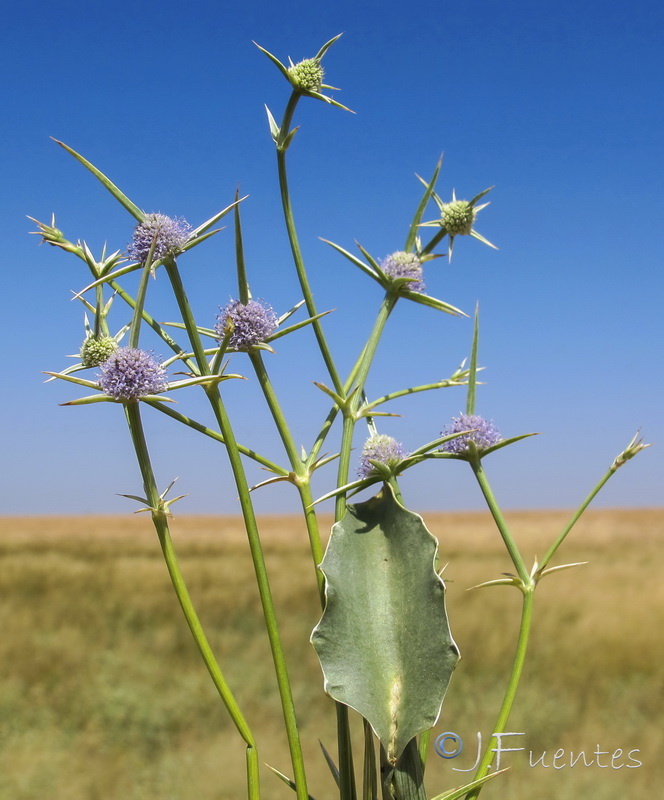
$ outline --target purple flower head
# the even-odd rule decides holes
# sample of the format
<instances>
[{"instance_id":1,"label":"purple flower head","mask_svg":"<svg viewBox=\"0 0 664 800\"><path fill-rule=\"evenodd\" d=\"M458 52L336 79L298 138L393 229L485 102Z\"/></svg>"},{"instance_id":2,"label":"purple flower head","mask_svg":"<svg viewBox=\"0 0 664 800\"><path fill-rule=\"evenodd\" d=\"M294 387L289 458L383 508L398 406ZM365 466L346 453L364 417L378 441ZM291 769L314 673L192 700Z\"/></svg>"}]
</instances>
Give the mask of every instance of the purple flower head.
<instances>
[{"instance_id":1,"label":"purple flower head","mask_svg":"<svg viewBox=\"0 0 664 800\"><path fill-rule=\"evenodd\" d=\"M394 467L407 456L403 446L393 438L389 436L381 434L376 434L367 439L364 445L360 458L360 464L358 470L358 477L365 478L376 474L376 468L369 462L372 460L379 462L390 468Z\"/></svg>"},{"instance_id":2,"label":"purple flower head","mask_svg":"<svg viewBox=\"0 0 664 800\"><path fill-rule=\"evenodd\" d=\"M227 331L228 324L232 325L232 333L230 339L230 346L238 350L245 350L262 343L273 333L277 326L278 320L276 313L268 304L257 300L251 300L245 305L240 301L232 301L220 310L215 327L215 330L221 341Z\"/></svg>"},{"instance_id":3,"label":"purple flower head","mask_svg":"<svg viewBox=\"0 0 664 800\"><path fill-rule=\"evenodd\" d=\"M135 400L143 396L157 394L164 391L168 385L166 374L164 369L149 352L137 348L123 347L116 350L101 366L101 372L98 378L99 385L105 394L112 396L117 400L126 401Z\"/></svg>"},{"instance_id":4,"label":"purple flower head","mask_svg":"<svg viewBox=\"0 0 664 800\"><path fill-rule=\"evenodd\" d=\"M501 435L493 423L478 415L470 415L462 413L458 417L454 417L451 423L446 426L441 435L445 436L473 429L470 433L455 438L443 444L441 448L444 452L460 455L467 454L469 450L469 443L472 441L480 452L489 448L501 441Z\"/></svg>"},{"instance_id":5,"label":"purple flower head","mask_svg":"<svg viewBox=\"0 0 664 800\"><path fill-rule=\"evenodd\" d=\"M159 213L149 213L145 218L135 229L131 241L128 246L129 256L143 264L146 260L156 236L153 262L168 255L175 255L180 252L187 241L192 230L190 225L182 218L172 218Z\"/></svg>"},{"instance_id":6,"label":"purple flower head","mask_svg":"<svg viewBox=\"0 0 664 800\"><path fill-rule=\"evenodd\" d=\"M405 284L404 288L408 290L420 293L424 291L425 286L422 280L423 272L421 263L419 259L414 253L399 251L388 256L380 262L380 266L383 272L389 277L393 279L400 278L410 278L412 280Z\"/></svg>"}]
</instances>

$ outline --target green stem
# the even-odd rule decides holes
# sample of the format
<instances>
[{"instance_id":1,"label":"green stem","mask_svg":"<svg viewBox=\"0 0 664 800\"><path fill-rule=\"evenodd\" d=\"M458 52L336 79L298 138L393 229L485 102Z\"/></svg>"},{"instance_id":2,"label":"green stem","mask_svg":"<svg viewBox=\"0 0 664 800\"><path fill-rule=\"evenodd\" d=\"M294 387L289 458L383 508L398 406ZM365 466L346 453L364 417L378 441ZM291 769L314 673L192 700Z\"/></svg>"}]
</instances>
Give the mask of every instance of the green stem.
<instances>
[{"instance_id":1,"label":"green stem","mask_svg":"<svg viewBox=\"0 0 664 800\"><path fill-rule=\"evenodd\" d=\"M377 399L372 401L370 405L373 408L398 398L411 395L416 393L444 388L464 385L463 382L454 378L447 378L435 383L417 386L392 392Z\"/></svg>"},{"instance_id":2,"label":"green stem","mask_svg":"<svg viewBox=\"0 0 664 800\"><path fill-rule=\"evenodd\" d=\"M159 324L149 313L143 310L141 315L146 324L154 330L157 334L173 352L181 356L186 356L185 352L177 343ZM126 291L122 286L115 281L108 281L112 289L134 310L136 302ZM197 374L196 365L192 360L183 358L183 363L195 374Z\"/></svg>"},{"instance_id":3,"label":"green stem","mask_svg":"<svg viewBox=\"0 0 664 800\"><path fill-rule=\"evenodd\" d=\"M134 311L130 327L129 336L129 347L134 348L138 347L144 305L150 273L151 256L154 248L154 241L148 258L142 271L140 281L134 306Z\"/></svg>"},{"instance_id":4,"label":"green stem","mask_svg":"<svg viewBox=\"0 0 664 800\"><path fill-rule=\"evenodd\" d=\"M286 165L286 141L295 109L300 97L299 93L293 92L290 98L283 118L277 143L277 159L280 191L285 222L295 266L309 316L314 317L318 314L301 253L291 206ZM341 800L355 800L356 791L347 707L336 703L339 756L340 784ZM343 387L324 335L320 320L316 319L312 324L318 345L335 390L338 394L342 393ZM319 436L316 444L320 447L331 424L331 420L322 437ZM313 528L309 528L311 540L319 535L313 533ZM308 523L312 524L313 515L307 514ZM309 464L314 463L310 453ZM323 587L319 578L319 590ZM301 494L303 504L305 497Z\"/></svg>"},{"instance_id":5,"label":"green stem","mask_svg":"<svg viewBox=\"0 0 664 800\"><path fill-rule=\"evenodd\" d=\"M143 402L175 420L225 445L225 439L220 433L189 417L176 411L171 407L160 401L146 399ZM249 448L237 443L238 450L244 455L252 459L276 474L285 476L289 473L283 468Z\"/></svg>"},{"instance_id":6,"label":"green stem","mask_svg":"<svg viewBox=\"0 0 664 800\"><path fill-rule=\"evenodd\" d=\"M442 239L447 235L447 230L441 226L441 229L435 234L427 245L420 251L420 255L425 255L431 252Z\"/></svg>"},{"instance_id":7,"label":"green stem","mask_svg":"<svg viewBox=\"0 0 664 800\"><path fill-rule=\"evenodd\" d=\"M409 741L394 767L391 766L387 760L385 750L381 746L381 780L384 800L426 800L426 793L424 785L424 778L420 754L418 750L417 742L414 738Z\"/></svg>"},{"instance_id":8,"label":"green stem","mask_svg":"<svg viewBox=\"0 0 664 800\"><path fill-rule=\"evenodd\" d=\"M313 463L316 459L334 422L339 411L339 407L335 404L330 411L310 451L308 459L309 464ZM355 380L364 356L364 350L358 358L350 374L343 387L343 396L347 394Z\"/></svg>"},{"instance_id":9,"label":"green stem","mask_svg":"<svg viewBox=\"0 0 664 800\"><path fill-rule=\"evenodd\" d=\"M367 344L363 350L361 359L353 371L356 375L353 381L355 392L349 411L344 417L337 481L337 485L341 486L348 482L350 459L356 412L362 399L364 385L386 322L396 302L396 297L387 292ZM341 785L341 800L350 800L356 796L355 783L347 708L337 703L337 722ZM346 505L345 496L341 495L337 497L335 508L335 518L338 522L344 514ZM347 383L349 389L351 384Z\"/></svg>"},{"instance_id":10,"label":"green stem","mask_svg":"<svg viewBox=\"0 0 664 800\"><path fill-rule=\"evenodd\" d=\"M277 159L280 191L284 217L294 262L296 270L309 316L314 317L318 313L308 279L298 239L290 198L286 165L286 150L283 143L290 127L297 103L301 95L297 92L293 92L287 106L282 122L280 140L277 144ZM316 319L312 323L315 335L321 354L335 389L339 393L343 388L323 332L320 320Z\"/></svg>"},{"instance_id":11,"label":"green stem","mask_svg":"<svg viewBox=\"0 0 664 800\"><path fill-rule=\"evenodd\" d=\"M152 519L172 583L189 628L196 644L215 686L239 733L247 745L247 767L248 795L251 800L256 800L260 797L257 747L253 735L228 685L214 656L191 599L174 550L166 513L159 495L151 463L141 419L138 401L124 404L126 416L139 465L148 502L151 508Z\"/></svg>"},{"instance_id":12,"label":"green stem","mask_svg":"<svg viewBox=\"0 0 664 800\"><path fill-rule=\"evenodd\" d=\"M349 721L348 706L335 701L337 724L337 741L339 758L340 800L356 800L356 787L352 746Z\"/></svg>"},{"instance_id":13,"label":"green stem","mask_svg":"<svg viewBox=\"0 0 664 800\"><path fill-rule=\"evenodd\" d=\"M335 701L335 709L337 720L337 732L339 759L340 789L341 800L354 800L356 796L356 789L348 710L347 706ZM318 520L313 504L314 500L309 481L304 482L298 482L297 487L300 497L306 524L315 571L321 606L324 610L326 601L325 590L325 579L319 567L324 555L320 534Z\"/></svg>"},{"instance_id":14,"label":"green stem","mask_svg":"<svg viewBox=\"0 0 664 800\"><path fill-rule=\"evenodd\" d=\"M299 494L307 528L321 606L325 608L325 579L319 567L323 557L323 550L317 516L314 508L309 478L309 466L304 464L298 453L287 422L283 414L263 361L260 351L252 351L249 355L267 403L291 464L295 478L294 482ZM339 758L340 792L342 800L354 800L356 792L351 740L347 707L335 701L337 723Z\"/></svg>"},{"instance_id":15,"label":"green stem","mask_svg":"<svg viewBox=\"0 0 664 800\"><path fill-rule=\"evenodd\" d=\"M323 550L317 517L313 504L314 499L311 493L310 482L309 463L303 461L298 452L287 422L281 408L267 371L260 351L255 350L248 353L260 385L287 454L294 476L294 482L300 497L307 529L315 571L321 606L325 605L324 578L319 568L323 556Z\"/></svg>"},{"instance_id":16,"label":"green stem","mask_svg":"<svg viewBox=\"0 0 664 800\"><path fill-rule=\"evenodd\" d=\"M322 561L324 555L317 515L313 505L314 501L309 482L307 482L297 486L303 510L315 572L320 601L322 610L325 606L325 582L324 577L319 567Z\"/></svg>"},{"instance_id":17,"label":"green stem","mask_svg":"<svg viewBox=\"0 0 664 800\"><path fill-rule=\"evenodd\" d=\"M567 525L546 553L539 565L540 572L545 568L557 550L583 513L608 480L614 474L615 470L610 469L597 484L576 511Z\"/></svg>"},{"instance_id":18,"label":"green stem","mask_svg":"<svg viewBox=\"0 0 664 800\"><path fill-rule=\"evenodd\" d=\"M424 773L426 766L431 733L431 728L421 734L418 745L418 749L422 766L422 772Z\"/></svg>"},{"instance_id":19,"label":"green stem","mask_svg":"<svg viewBox=\"0 0 664 800\"><path fill-rule=\"evenodd\" d=\"M377 767L373 737L373 731L365 718L363 721L364 743L364 759L363 782L363 800L377 800Z\"/></svg>"},{"instance_id":20,"label":"green stem","mask_svg":"<svg viewBox=\"0 0 664 800\"><path fill-rule=\"evenodd\" d=\"M388 291L384 298L369 339L363 351L361 361L357 369L353 387L354 394L348 411L344 417L337 480L337 486L344 486L348 481L353 435L356 422L356 414L362 401L365 383L387 320L397 301L397 297ZM346 504L345 495L337 495L335 510L335 517L337 521L341 519L345 511Z\"/></svg>"},{"instance_id":21,"label":"green stem","mask_svg":"<svg viewBox=\"0 0 664 800\"><path fill-rule=\"evenodd\" d=\"M403 499L397 479L393 477L389 479L389 484L393 491L396 500L402 505L404 505Z\"/></svg>"},{"instance_id":22,"label":"green stem","mask_svg":"<svg viewBox=\"0 0 664 800\"><path fill-rule=\"evenodd\" d=\"M513 564L523 584L528 585L531 579L522 556L510 532L506 521L496 501L481 464L481 459L478 457L470 462L471 466L492 515L502 537Z\"/></svg>"},{"instance_id":23,"label":"green stem","mask_svg":"<svg viewBox=\"0 0 664 800\"><path fill-rule=\"evenodd\" d=\"M319 452L340 409L335 405L330 411L311 449L307 463L313 463L318 456ZM350 373L343 387L343 393L345 397L355 382L361 366L363 364L367 345L365 345Z\"/></svg>"},{"instance_id":24,"label":"green stem","mask_svg":"<svg viewBox=\"0 0 664 800\"><path fill-rule=\"evenodd\" d=\"M104 301L103 292L103 285L99 285L95 288L96 306L96 312L94 318L93 334L95 338L99 338L102 332L102 325Z\"/></svg>"},{"instance_id":25,"label":"green stem","mask_svg":"<svg viewBox=\"0 0 664 800\"><path fill-rule=\"evenodd\" d=\"M328 414L318 435L309 453L308 460L308 464L312 464L316 460L340 409L337 405L334 405Z\"/></svg>"},{"instance_id":26,"label":"green stem","mask_svg":"<svg viewBox=\"0 0 664 800\"><path fill-rule=\"evenodd\" d=\"M308 800L307 783L291 688L278 626L256 518L240 453L227 413L217 388L206 388L206 394L210 402L224 440L231 468L237 488L253 563L280 696L293 769L293 776L298 800ZM209 374L209 367L204 354L204 350L176 263L173 259L166 259L165 264L188 336L201 374Z\"/></svg>"},{"instance_id":27,"label":"green stem","mask_svg":"<svg viewBox=\"0 0 664 800\"><path fill-rule=\"evenodd\" d=\"M285 449L292 468L296 476L300 478L306 476L305 467L292 438L288 424L282 411L268 374L260 350L250 350L249 357L253 367L277 429Z\"/></svg>"},{"instance_id":28,"label":"green stem","mask_svg":"<svg viewBox=\"0 0 664 800\"><path fill-rule=\"evenodd\" d=\"M500 734L505 731L523 671L531 626L535 584L531 583L523 589L523 603L520 627L511 674L497 719L492 732ZM493 734L488 743L480 763L475 773L473 780L477 780L487 775L494 756L493 750L497 742L496 738ZM473 800L479 796L482 786L478 786L466 795L465 800Z\"/></svg>"}]
</instances>

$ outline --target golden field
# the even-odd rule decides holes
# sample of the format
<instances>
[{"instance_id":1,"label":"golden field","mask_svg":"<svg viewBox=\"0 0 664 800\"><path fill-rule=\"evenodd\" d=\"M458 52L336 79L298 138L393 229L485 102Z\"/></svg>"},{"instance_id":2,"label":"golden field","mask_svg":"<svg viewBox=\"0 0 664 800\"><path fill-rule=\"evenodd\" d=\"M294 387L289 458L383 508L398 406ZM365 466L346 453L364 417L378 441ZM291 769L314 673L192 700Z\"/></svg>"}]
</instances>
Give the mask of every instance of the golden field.
<instances>
[{"instance_id":1,"label":"golden field","mask_svg":"<svg viewBox=\"0 0 664 800\"><path fill-rule=\"evenodd\" d=\"M243 749L196 651L169 582L148 517L0 518L0 800L218 800L245 797ZM588 512L560 550L556 563L588 561L586 566L551 575L538 588L529 659L509 730L525 734L504 744L526 749L502 756L510 770L486 786L481 797L546 800L581 797L603 800L659 796L664 779L664 557L664 510L600 510ZM520 594L509 586L465 591L510 569L502 544L487 514L425 514L428 527L440 539L452 630L462 654L434 735L451 730L463 737L465 750L457 760L445 760L430 752L426 783L430 797L464 781L471 774L452 771L473 766L477 732L489 736L508 673L518 624ZM177 517L172 524L176 548L194 600L226 676L258 739L261 760L290 773L270 657L241 521L235 518ZM319 738L334 753L335 725L332 703L323 693L320 669L307 638L319 615L312 563L302 525L298 518L262 517L261 530L300 722L311 794L318 800L335 797L334 786L319 749ZM516 512L506 515L528 560L542 554L568 518L565 512ZM263 797L276 800L295 796L265 768L262 777ZM583 749L587 761L570 765Z\"/></svg>"}]
</instances>

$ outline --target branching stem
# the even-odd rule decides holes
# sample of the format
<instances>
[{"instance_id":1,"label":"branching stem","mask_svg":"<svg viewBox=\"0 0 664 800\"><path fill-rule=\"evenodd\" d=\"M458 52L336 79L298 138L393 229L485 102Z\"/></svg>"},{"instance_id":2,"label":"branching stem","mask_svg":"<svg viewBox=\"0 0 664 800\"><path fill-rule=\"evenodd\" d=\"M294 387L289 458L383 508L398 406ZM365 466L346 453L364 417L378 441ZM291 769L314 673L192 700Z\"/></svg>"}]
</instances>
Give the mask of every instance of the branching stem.
<instances>
[{"instance_id":1,"label":"branching stem","mask_svg":"<svg viewBox=\"0 0 664 800\"><path fill-rule=\"evenodd\" d=\"M280 696L293 769L293 776L298 800L308 800L307 786L302 751L289 678L264 557L256 518L240 453L228 416L217 387L206 387L206 393L225 442L231 468L237 488L253 563ZM175 261L167 258L165 264L198 367L202 375L210 374L202 343L195 322Z\"/></svg>"},{"instance_id":2,"label":"branching stem","mask_svg":"<svg viewBox=\"0 0 664 800\"><path fill-rule=\"evenodd\" d=\"M172 583L179 602L192 635L215 686L239 733L247 745L246 759L247 763L248 796L250 800L259 800L260 796L257 747L252 733L224 677L212 651L193 604L177 559L171 538L167 515L162 503L155 480L143 427L138 402L134 401L124 405L127 420L143 481L144 488L151 512L153 522Z\"/></svg>"}]
</instances>

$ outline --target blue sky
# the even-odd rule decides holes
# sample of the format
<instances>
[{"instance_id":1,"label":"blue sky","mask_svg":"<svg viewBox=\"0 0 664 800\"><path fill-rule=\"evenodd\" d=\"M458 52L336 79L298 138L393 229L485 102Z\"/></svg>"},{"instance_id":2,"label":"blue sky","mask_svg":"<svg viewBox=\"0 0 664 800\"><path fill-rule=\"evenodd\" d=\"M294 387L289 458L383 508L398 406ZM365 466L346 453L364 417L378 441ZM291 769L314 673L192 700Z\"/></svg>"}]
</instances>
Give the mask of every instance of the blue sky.
<instances>
[{"instance_id":1,"label":"blue sky","mask_svg":"<svg viewBox=\"0 0 664 800\"><path fill-rule=\"evenodd\" d=\"M476 228L501 248L496 252L471 239L457 240L452 265L442 258L427 266L428 291L469 312L480 302L483 379L477 411L494 420L505 436L538 430L542 434L492 456L485 464L499 499L507 508L571 508L585 495L638 428L656 445L618 473L597 502L604 506L662 506L663 454L662 279L664 9L656 2L462 2L378 3L158 2L64 3L18 2L6 17L0 51L6 88L2 120L2 225L4 290L0 298L4 348L1 514L124 513L134 509L116 493L140 493L140 481L119 406L61 407L78 390L63 383L44 385L42 371L63 369L83 339L82 306L69 298L88 281L79 260L39 244L25 215L48 221L52 212L68 238L86 240L97 255L102 245L125 249L133 220L50 136L63 140L105 171L144 211L159 211L198 224L231 201L237 185L249 196L242 208L251 290L282 312L300 299L279 210L275 159L263 104L280 117L289 94L285 80L252 43L252 38L284 60L311 57L329 37L345 32L325 58L326 75L354 116L314 101L301 102L289 162L296 220L319 307L337 309L324 322L343 371L353 361L380 304L380 290L318 239L324 236L351 250L356 239L379 258L401 247L421 191L414 174L430 175L441 152L446 153L438 192L467 198L495 184ZM471 323L401 302L393 317L367 388L373 396L447 376L469 351ZM162 485L179 475L180 513L237 512L236 496L220 448L148 415L153 454ZM282 341L268 363L299 441L310 444L327 410L312 381L326 378L306 331ZM179 260L200 324L212 325L219 306L235 295L232 234L228 230ZM482 508L470 471L457 462L438 462L407 473L405 499L417 510ZM463 389L418 395L394 407L402 417L383 421L380 428L412 448L433 438L464 405ZM227 400L240 440L281 461L279 444L253 381L227 383ZM259 511L295 510L295 492L281 484L255 493ZM164 279L151 285L148 303L160 320L173 317ZM205 414L199 397L180 395L180 409ZM332 468L316 484L322 494L334 479ZM119 302L111 326L125 323ZM241 355L232 369L250 374Z\"/></svg>"}]
</instances>

